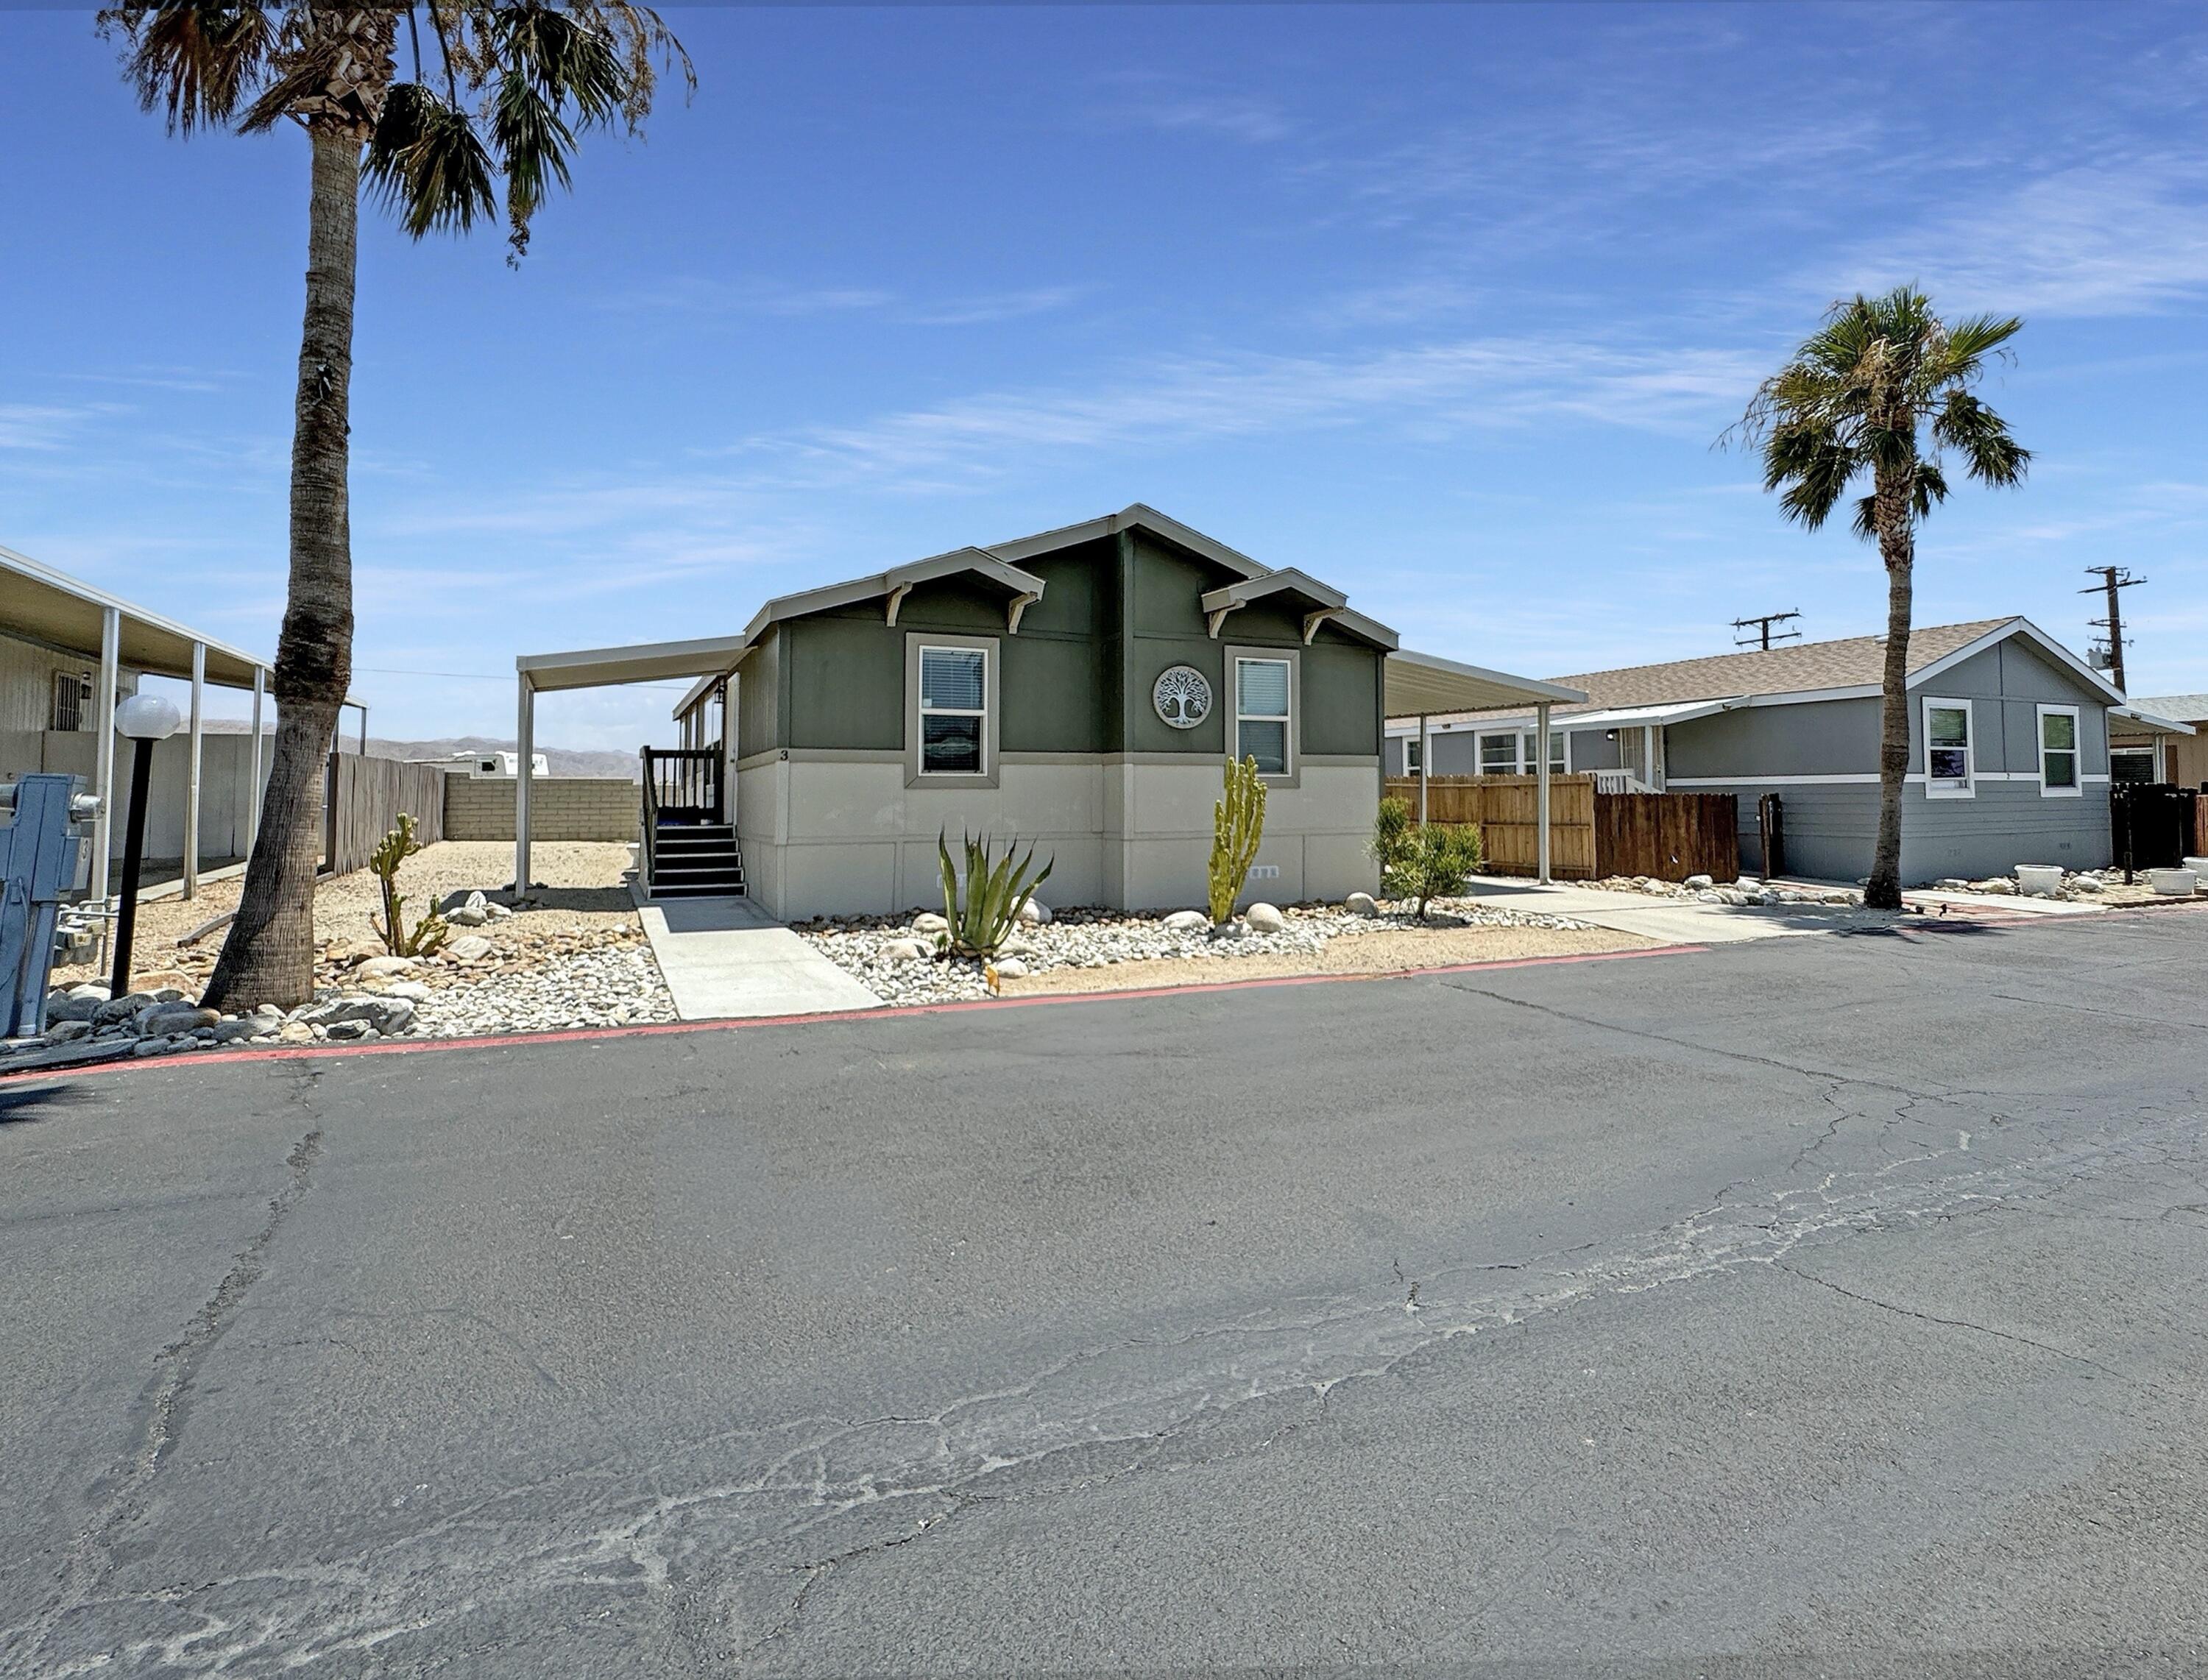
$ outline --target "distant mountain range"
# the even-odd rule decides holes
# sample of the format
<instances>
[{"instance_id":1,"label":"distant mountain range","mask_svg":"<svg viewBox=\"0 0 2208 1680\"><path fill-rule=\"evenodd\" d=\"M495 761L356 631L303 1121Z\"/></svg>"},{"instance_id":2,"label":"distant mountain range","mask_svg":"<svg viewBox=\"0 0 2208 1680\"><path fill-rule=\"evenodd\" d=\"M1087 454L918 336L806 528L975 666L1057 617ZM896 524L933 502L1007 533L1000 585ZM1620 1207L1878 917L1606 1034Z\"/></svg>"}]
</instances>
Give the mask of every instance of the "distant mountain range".
<instances>
[{"instance_id":1,"label":"distant mountain range","mask_svg":"<svg viewBox=\"0 0 2208 1680\"><path fill-rule=\"evenodd\" d=\"M615 750L568 750L539 744L537 750L543 753L552 776L617 777L640 782L640 760L635 753ZM411 759L441 759L488 752L516 750L516 741L472 736L418 741L394 741L370 736L368 745L369 755Z\"/></svg>"},{"instance_id":2,"label":"distant mountain range","mask_svg":"<svg viewBox=\"0 0 2208 1680\"><path fill-rule=\"evenodd\" d=\"M615 750L572 750L539 745L537 750L545 754L550 775L621 778L640 782L640 760L634 753ZM471 736L406 742L370 736L367 744L369 756L408 759L438 760L487 752L515 750L514 740ZM250 727L243 720L209 718L203 726L208 734L246 734ZM344 736L346 751L357 750L357 735L349 731ZM273 734L273 724L263 727Z\"/></svg>"}]
</instances>

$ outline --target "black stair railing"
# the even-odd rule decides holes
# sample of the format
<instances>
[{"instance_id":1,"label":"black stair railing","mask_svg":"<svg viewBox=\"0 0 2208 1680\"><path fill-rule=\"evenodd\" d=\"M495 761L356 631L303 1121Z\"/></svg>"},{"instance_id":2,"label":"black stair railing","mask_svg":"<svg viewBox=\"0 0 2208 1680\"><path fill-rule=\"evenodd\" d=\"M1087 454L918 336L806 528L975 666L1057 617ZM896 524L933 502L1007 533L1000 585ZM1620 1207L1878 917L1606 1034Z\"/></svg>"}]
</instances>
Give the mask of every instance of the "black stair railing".
<instances>
[{"instance_id":1,"label":"black stair railing","mask_svg":"<svg viewBox=\"0 0 2208 1680\"><path fill-rule=\"evenodd\" d=\"M723 753L717 745L701 748L663 749L647 747L642 749L643 772L649 802L656 805L657 820L671 822L722 822L726 819L722 775Z\"/></svg>"}]
</instances>

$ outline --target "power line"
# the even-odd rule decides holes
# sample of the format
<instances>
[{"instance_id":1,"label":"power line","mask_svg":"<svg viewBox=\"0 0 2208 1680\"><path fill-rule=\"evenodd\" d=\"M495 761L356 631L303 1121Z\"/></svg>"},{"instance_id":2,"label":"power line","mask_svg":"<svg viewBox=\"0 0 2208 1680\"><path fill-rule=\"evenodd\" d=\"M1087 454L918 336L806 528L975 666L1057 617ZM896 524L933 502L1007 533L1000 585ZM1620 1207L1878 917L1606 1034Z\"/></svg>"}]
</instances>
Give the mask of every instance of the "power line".
<instances>
[{"instance_id":1,"label":"power line","mask_svg":"<svg viewBox=\"0 0 2208 1680\"><path fill-rule=\"evenodd\" d=\"M1773 642L1800 639L1802 633L1799 630L1774 632L1773 627L1799 618L1802 615L1797 610L1746 617L1731 622L1735 631L1749 630L1751 634L1736 638L1735 646L1758 645L1761 651L1769 651Z\"/></svg>"}]
</instances>

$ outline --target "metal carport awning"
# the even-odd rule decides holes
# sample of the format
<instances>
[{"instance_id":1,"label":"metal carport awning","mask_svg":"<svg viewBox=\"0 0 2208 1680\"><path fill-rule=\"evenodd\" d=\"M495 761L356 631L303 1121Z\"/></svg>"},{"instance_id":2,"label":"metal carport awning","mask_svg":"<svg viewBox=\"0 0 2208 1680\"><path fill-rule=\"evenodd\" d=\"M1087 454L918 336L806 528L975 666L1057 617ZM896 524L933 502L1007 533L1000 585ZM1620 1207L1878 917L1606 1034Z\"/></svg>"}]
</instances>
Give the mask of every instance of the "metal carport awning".
<instances>
[{"instance_id":1,"label":"metal carport awning","mask_svg":"<svg viewBox=\"0 0 2208 1680\"><path fill-rule=\"evenodd\" d=\"M1562 685L1510 675L1407 650L1397 650L1386 655L1383 673L1383 715L1417 717L1419 727L1419 818L1425 820L1431 760L1431 736L1425 723L1431 713L1476 711L1533 704L1541 747L1537 764L1538 879L1545 885L1551 879L1551 771L1547 742L1551 705L1584 703L1587 693Z\"/></svg>"},{"instance_id":2,"label":"metal carport awning","mask_svg":"<svg viewBox=\"0 0 2208 1680\"><path fill-rule=\"evenodd\" d=\"M7 634L97 663L94 789L100 800L93 839L88 898L105 905L110 896L110 834L115 818L115 704L123 668L189 683L183 895L191 898L198 888L204 687L209 684L251 691L249 833L258 837L261 811L262 712L267 690L267 669L256 657L9 549L0 548L0 585L5 591L0 624Z\"/></svg>"},{"instance_id":3,"label":"metal carport awning","mask_svg":"<svg viewBox=\"0 0 2208 1680\"><path fill-rule=\"evenodd\" d=\"M724 675L735 668L751 645L747 634L518 657L516 828L514 891L519 894L529 891L531 853L531 790L533 767L534 700L537 693Z\"/></svg>"}]
</instances>

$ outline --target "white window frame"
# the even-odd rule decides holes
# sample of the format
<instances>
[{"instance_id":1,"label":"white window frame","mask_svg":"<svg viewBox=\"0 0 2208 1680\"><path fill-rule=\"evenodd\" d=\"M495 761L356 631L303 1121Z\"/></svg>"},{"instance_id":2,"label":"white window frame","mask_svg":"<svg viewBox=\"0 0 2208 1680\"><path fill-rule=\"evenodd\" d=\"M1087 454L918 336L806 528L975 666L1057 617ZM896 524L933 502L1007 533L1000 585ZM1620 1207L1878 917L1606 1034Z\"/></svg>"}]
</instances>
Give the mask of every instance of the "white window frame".
<instances>
[{"instance_id":1,"label":"white window frame","mask_svg":"<svg viewBox=\"0 0 2208 1680\"><path fill-rule=\"evenodd\" d=\"M1522 732L1495 730L1480 733L1476 736L1475 746L1477 773L1483 776L1493 774L1516 774L1522 753ZM1490 741L1504 741L1511 743L1508 769L1491 769L1486 747Z\"/></svg>"},{"instance_id":2,"label":"white window frame","mask_svg":"<svg viewBox=\"0 0 2208 1680\"><path fill-rule=\"evenodd\" d=\"M2073 798L2082 797L2084 784L2084 749L2081 709L2075 705L2038 704L2036 722L2040 789L2042 797ZM2049 751L2045 733L2045 720L2055 715L2067 716L2072 720L2073 746L2068 751L2073 761L2073 781L2067 787L2055 787L2049 783L2047 764Z\"/></svg>"},{"instance_id":3,"label":"white window frame","mask_svg":"<svg viewBox=\"0 0 2208 1680\"><path fill-rule=\"evenodd\" d=\"M1287 650L1239 649L1230 650L1227 671L1232 708L1233 753L1238 762L1246 755L1242 752L1240 729L1245 721L1281 723L1283 737L1282 770L1261 772L1261 779L1275 783L1293 783L1298 772L1299 671L1296 660ZM1244 713L1241 709L1239 671L1247 663L1270 663L1283 666L1287 679L1287 709L1285 716Z\"/></svg>"},{"instance_id":4,"label":"white window frame","mask_svg":"<svg viewBox=\"0 0 2208 1680\"><path fill-rule=\"evenodd\" d=\"M1420 774L1420 767L1417 760L1421 753L1421 742L1417 735L1403 737L1403 754L1404 773L1407 777L1415 777Z\"/></svg>"},{"instance_id":5,"label":"white window frame","mask_svg":"<svg viewBox=\"0 0 2208 1680\"><path fill-rule=\"evenodd\" d=\"M994 639L915 632L908 638L909 764L907 786L996 786L999 698L998 646ZM982 705L978 708L923 708L925 655L931 651L980 654L982 660ZM975 717L981 720L978 770L930 770L926 765L924 715Z\"/></svg>"},{"instance_id":6,"label":"white window frame","mask_svg":"<svg viewBox=\"0 0 2208 1680\"><path fill-rule=\"evenodd\" d=\"M1925 696L1921 702L1920 722L1925 795L1928 799L1974 799L1977 778L1975 712L1971 701L1965 699ZM1965 718L1965 778L1962 787L1942 786L1935 780L1930 768L1934 746L1929 717L1935 709L1961 711Z\"/></svg>"}]
</instances>

